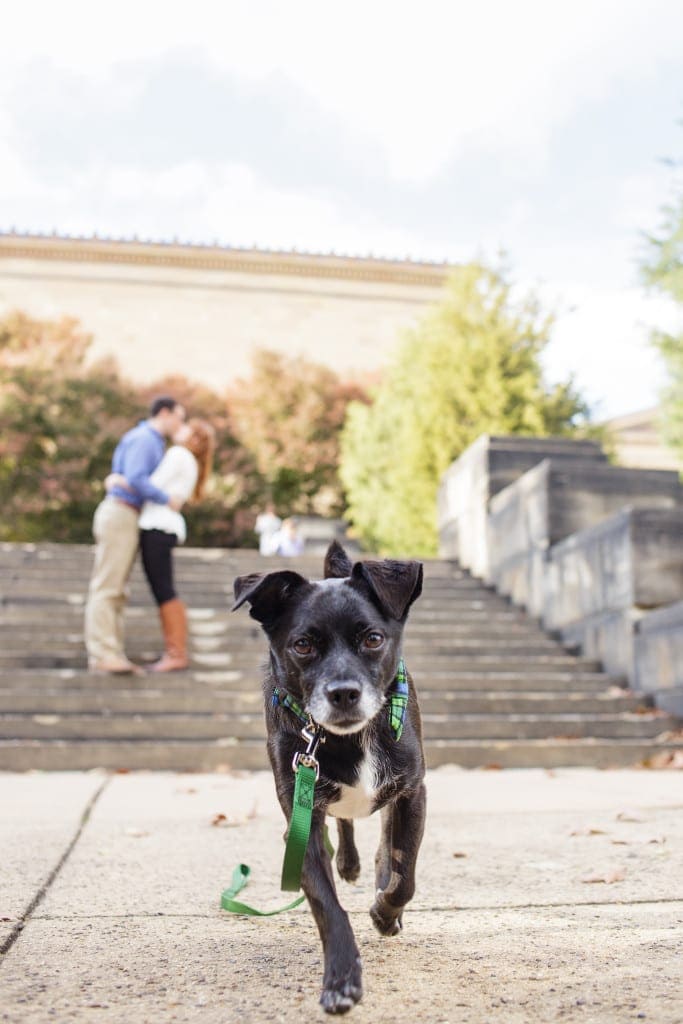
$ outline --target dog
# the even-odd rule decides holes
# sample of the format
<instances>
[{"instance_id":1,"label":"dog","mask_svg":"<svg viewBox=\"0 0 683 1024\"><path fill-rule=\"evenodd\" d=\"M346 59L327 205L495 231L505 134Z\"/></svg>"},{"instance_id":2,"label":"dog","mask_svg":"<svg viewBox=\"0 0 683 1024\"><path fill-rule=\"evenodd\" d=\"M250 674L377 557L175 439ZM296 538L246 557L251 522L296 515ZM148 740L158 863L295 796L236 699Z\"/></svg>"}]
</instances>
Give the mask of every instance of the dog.
<instances>
[{"instance_id":1,"label":"dog","mask_svg":"<svg viewBox=\"0 0 683 1024\"><path fill-rule=\"evenodd\" d=\"M325 844L325 816L335 816L338 830L337 870L342 879L353 883L360 874L360 859L354 842L353 819L381 810L381 840L375 860L376 896L369 915L381 935L392 936L401 931L403 910L414 894L416 860L424 829L426 798L420 713L413 683L402 662L401 643L409 608L422 591L423 569L421 562L388 560L352 562L337 541L332 543L325 556L323 581L313 582L290 570L237 577L234 583L235 611L248 601L251 616L260 623L269 640L270 656L264 686L268 752L279 801L288 822L291 816L295 781L293 758L303 749L302 722L286 701L289 696L322 733L323 741L317 751L319 765L309 842L302 867L301 884L319 930L324 953L324 971L320 1003L328 1013L347 1013L362 997L362 972L360 956L348 917L337 898L331 859ZM395 701L392 694L404 691Z\"/></svg>"}]
</instances>

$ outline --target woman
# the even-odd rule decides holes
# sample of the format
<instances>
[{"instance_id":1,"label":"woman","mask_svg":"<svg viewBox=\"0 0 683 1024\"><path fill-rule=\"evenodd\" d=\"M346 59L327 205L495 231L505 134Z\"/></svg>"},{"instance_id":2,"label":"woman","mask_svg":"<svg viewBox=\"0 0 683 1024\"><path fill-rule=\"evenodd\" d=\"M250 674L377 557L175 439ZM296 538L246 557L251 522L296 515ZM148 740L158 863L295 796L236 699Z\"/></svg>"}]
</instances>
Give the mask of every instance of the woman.
<instances>
[{"instance_id":1,"label":"woman","mask_svg":"<svg viewBox=\"0 0 683 1024\"><path fill-rule=\"evenodd\" d=\"M183 515L168 506L147 501L143 504L139 519L140 545L144 571L159 609L164 642L164 654L150 669L156 672L166 672L186 669L189 663L187 651L187 619L185 605L177 596L174 585L172 551L176 545L186 540L186 525ZM172 439L173 443L152 475L150 481L167 493L194 502L201 500L211 469L215 440L214 430L207 422L199 419L191 419L180 427ZM127 487L127 481L120 474L111 474L104 482L108 491L115 485Z\"/></svg>"}]
</instances>

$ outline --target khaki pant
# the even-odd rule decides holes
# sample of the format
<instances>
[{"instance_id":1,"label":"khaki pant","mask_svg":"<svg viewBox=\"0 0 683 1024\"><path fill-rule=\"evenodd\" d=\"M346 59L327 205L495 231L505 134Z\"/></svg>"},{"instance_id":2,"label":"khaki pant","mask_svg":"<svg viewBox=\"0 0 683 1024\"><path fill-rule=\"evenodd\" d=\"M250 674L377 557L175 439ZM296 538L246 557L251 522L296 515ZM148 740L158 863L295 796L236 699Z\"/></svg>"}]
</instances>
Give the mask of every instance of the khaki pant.
<instances>
[{"instance_id":1,"label":"khaki pant","mask_svg":"<svg viewBox=\"0 0 683 1024\"><path fill-rule=\"evenodd\" d=\"M93 522L93 532L96 543L95 558L85 611L85 641L90 663L105 661L111 658L125 657L124 643L123 616L128 593L127 584L138 548L139 536L137 511L113 498L105 498L96 509Z\"/></svg>"}]
</instances>

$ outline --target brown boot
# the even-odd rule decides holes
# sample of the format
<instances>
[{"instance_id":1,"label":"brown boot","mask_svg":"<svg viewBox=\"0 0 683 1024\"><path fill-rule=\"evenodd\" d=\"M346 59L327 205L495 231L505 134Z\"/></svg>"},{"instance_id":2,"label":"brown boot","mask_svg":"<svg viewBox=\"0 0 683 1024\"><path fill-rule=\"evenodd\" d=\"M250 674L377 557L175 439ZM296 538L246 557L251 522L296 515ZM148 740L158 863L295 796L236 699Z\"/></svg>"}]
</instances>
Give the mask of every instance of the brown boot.
<instances>
[{"instance_id":1,"label":"brown boot","mask_svg":"<svg viewBox=\"0 0 683 1024\"><path fill-rule=\"evenodd\" d=\"M164 640L165 651L160 660L151 666L151 672L166 672L186 669L189 664L187 652L187 618L184 604L177 597L160 605L159 609Z\"/></svg>"}]
</instances>

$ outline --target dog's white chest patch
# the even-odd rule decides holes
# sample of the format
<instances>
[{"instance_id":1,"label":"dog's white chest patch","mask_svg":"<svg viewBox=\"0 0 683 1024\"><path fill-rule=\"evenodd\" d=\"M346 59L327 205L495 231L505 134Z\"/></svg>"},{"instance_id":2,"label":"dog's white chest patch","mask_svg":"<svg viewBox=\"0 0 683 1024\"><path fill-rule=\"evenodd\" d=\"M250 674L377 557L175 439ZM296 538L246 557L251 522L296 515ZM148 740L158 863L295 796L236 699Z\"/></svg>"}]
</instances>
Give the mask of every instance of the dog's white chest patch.
<instances>
[{"instance_id":1,"label":"dog's white chest patch","mask_svg":"<svg viewBox=\"0 0 683 1024\"><path fill-rule=\"evenodd\" d=\"M328 813L335 817L349 819L368 816L372 813L377 789L377 776L375 763L371 757L367 756L361 761L357 783L353 786L340 784L340 797L337 801L328 805Z\"/></svg>"}]
</instances>

